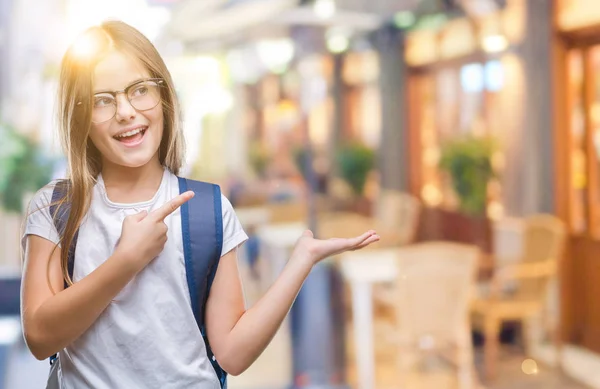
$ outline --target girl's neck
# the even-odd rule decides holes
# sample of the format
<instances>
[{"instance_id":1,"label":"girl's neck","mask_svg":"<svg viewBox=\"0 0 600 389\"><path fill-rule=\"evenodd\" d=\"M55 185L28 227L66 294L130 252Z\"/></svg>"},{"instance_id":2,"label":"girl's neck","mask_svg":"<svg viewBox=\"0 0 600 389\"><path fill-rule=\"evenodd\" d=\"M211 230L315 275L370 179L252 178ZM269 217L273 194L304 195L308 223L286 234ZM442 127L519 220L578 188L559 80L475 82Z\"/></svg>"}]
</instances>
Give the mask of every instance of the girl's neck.
<instances>
[{"instance_id":1,"label":"girl's neck","mask_svg":"<svg viewBox=\"0 0 600 389\"><path fill-rule=\"evenodd\" d=\"M158 158L154 158L146 164L136 168L132 168L116 165L109 163L103 163L102 176L108 197L111 201L121 203L130 203L147 201L152 198L160 186L164 172L164 167L159 163Z\"/></svg>"}]
</instances>

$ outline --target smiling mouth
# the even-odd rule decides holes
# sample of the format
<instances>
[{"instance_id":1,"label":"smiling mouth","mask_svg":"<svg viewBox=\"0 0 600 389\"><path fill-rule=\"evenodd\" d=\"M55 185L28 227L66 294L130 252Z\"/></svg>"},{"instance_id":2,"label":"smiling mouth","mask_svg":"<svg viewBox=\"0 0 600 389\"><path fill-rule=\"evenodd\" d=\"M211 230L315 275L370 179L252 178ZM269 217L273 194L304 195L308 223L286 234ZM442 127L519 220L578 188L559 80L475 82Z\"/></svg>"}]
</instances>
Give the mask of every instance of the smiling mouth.
<instances>
[{"instance_id":1,"label":"smiling mouth","mask_svg":"<svg viewBox=\"0 0 600 389\"><path fill-rule=\"evenodd\" d=\"M113 137L116 140L126 145L135 145L141 142L148 128L149 127L141 127Z\"/></svg>"}]
</instances>

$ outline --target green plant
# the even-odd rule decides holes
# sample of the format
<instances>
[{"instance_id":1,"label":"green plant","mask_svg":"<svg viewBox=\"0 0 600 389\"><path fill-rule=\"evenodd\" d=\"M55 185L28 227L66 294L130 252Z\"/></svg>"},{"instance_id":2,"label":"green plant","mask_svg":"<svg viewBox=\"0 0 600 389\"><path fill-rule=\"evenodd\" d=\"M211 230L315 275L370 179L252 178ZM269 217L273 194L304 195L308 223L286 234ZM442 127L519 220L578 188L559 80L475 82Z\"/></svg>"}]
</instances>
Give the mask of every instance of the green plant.
<instances>
[{"instance_id":1,"label":"green plant","mask_svg":"<svg viewBox=\"0 0 600 389\"><path fill-rule=\"evenodd\" d=\"M492 138L484 137L467 136L444 143L439 166L443 171L447 172L450 177L453 189L458 197L461 211L467 214L481 216L485 214L487 202L487 190L488 184L496 175L493 168L491 160L496 148L496 144Z\"/></svg>"},{"instance_id":2,"label":"green plant","mask_svg":"<svg viewBox=\"0 0 600 389\"><path fill-rule=\"evenodd\" d=\"M51 160L44 155L38 144L26 136L19 133L7 125L0 124L0 160L0 206L8 211L22 212L23 198L27 192L36 191L49 182L52 176L53 164Z\"/></svg>"},{"instance_id":3,"label":"green plant","mask_svg":"<svg viewBox=\"0 0 600 389\"><path fill-rule=\"evenodd\" d=\"M337 161L340 175L350 186L356 196L362 196L368 173L373 169L375 160L375 155L372 149L362 144L357 143L353 143L341 147L337 153Z\"/></svg>"},{"instance_id":4,"label":"green plant","mask_svg":"<svg viewBox=\"0 0 600 389\"><path fill-rule=\"evenodd\" d=\"M260 177L265 177L266 169L270 161L270 157L268 152L265 147L261 145L257 140L250 145L249 156L250 163L253 168L254 172Z\"/></svg>"}]
</instances>

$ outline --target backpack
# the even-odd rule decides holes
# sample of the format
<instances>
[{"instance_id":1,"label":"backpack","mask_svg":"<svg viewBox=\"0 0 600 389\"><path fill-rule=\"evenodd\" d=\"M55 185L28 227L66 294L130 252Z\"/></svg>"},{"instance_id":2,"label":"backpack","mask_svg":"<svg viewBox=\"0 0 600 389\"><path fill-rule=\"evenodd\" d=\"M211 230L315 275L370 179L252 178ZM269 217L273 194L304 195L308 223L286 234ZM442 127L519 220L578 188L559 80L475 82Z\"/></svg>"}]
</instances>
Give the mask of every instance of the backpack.
<instances>
[{"instance_id":1,"label":"backpack","mask_svg":"<svg viewBox=\"0 0 600 389\"><path fill-rule=\"evenodd\" d=\"M204 316L206 303L216 272L221 255L223 236L221 201L221 193L218 185L178 177L179 189L180 194L192 189L196 195L180 207L186 275L191 301L191 307L205 343L207 355L216 373L222 389L227 389L227 374L219 365L211 349L206 333ZM68 182L64 180L58 182L53 191L50 212L57 230L62 237L70 210L68 202L59 208L57 202L65 197ZM51 366L47 389L60 389L58 373L58 355L54 354L50 359ZM68 260L68 271L71 278L73 274L75 248L78 236L77 232L69 249ZM65 288L68 286L65 281Z\"/></svg>"}]
</instances>

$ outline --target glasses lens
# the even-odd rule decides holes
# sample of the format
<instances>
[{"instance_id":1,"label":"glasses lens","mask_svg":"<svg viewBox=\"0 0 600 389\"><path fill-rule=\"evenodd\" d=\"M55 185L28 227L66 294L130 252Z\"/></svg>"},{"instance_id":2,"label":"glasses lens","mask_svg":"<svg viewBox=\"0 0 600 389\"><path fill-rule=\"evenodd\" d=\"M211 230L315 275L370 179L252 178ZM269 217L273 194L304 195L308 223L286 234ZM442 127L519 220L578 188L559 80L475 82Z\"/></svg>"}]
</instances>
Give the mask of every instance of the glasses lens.
<instances>
[{"instance_id":1,"label":"glasses lens","mask_svg":"<svg viewBox=\"0 0 600 389\"><path fill-rule=\"evenodd\" d=\"M157 106L160 101L160 81L147 80L133 85L127 89L127 97L131 105L138 111L143 111L151 109ZM113 95L109 93L99 93L94 96L92 115L92 122L97 123L101 123L109 120L113 118L116 112L117 107L117 103Z\"/></svg>"},{"instance_id":2,"label":"glasses lens","mask_svg":"<svg viewBox=\"0 0 600 389\"><path fill-rule=\"evenodd\" d=\"M94 96L92 114L92 122L98 123L103 122L109 120L114 116L116 108L116 104L115 100L113 96L109 94L98 94Z\"/></svg>"},{"instance_id":3,"label":"glasses lens","mask_svg":"<svg viewBox=\"0 0 600 389\"><path fill-rule=\"evenodd\" d=\"M142 111L151 109L158 105L160 98L160 88L157 82L153 81L145 81L131 87L128 92L128 98L133 107L137 110Z\"/></svg>"}]
</instances>

